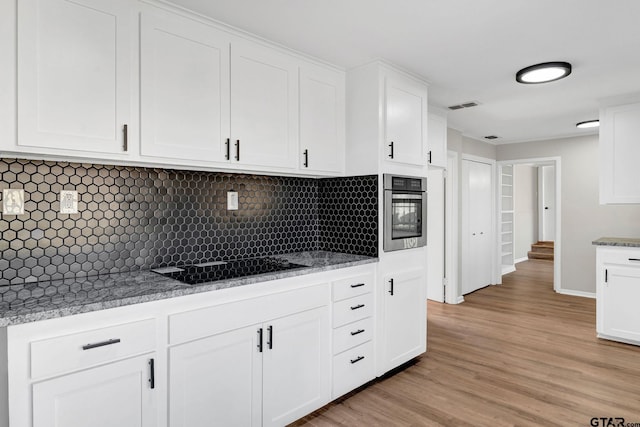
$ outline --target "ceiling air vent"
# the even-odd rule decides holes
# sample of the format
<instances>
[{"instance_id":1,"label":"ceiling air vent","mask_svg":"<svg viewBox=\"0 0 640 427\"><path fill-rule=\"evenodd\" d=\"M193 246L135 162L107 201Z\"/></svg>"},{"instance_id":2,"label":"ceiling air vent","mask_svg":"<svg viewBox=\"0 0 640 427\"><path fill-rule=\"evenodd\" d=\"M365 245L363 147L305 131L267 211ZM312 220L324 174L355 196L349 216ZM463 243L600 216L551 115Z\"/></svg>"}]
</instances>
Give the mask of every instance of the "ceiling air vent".
<instances>
[{"instance_id":1,"label":"ceiling air vent","mask_svg":"<svg viewBox=\"0 0 640 427\"><path fill-rule=\"evenodd\" d=\"M495 135L488 135L490 136L486 136L483 138L490 140L498 139L499 137Z\"/></svg>"},{"instance_id":2,"label":"ceiling air vent","mask_svg":"<svg viewBox=\"0 0 640 427\"><path fill-rule=\"evenodd\" d=\"M470 101L472 102L467 102L456 105L449 106L448 109L452 110L456 110L478 106L479 104L478 102Z\"/></svg>"}]
</instances>

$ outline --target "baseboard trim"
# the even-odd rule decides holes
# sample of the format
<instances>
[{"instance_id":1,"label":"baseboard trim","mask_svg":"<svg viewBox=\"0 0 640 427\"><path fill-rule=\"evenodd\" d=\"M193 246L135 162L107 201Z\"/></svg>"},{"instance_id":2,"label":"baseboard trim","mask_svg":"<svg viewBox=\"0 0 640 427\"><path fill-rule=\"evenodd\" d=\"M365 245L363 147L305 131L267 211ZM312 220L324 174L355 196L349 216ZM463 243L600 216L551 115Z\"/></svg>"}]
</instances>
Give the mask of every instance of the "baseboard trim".
<instances>
[{"instance_id":1,"label":"baseboard trim","mask_svg":"<svg viewBox=\"0 0 640 427\"><path fill-rule=\"evenodd\" d=\"M594 293L581 291L573 290L559 289L561 290L557 290L557 293L563 294L565 295L576 296L595 299L596 298L596 294Z\"/></svg>"},{"instance_id":2,"label":"baseboard trim","mask_svg":"<svg viewBox=\"0 0 640 427\"><path fill-rule=\"evenodd\" d=\"M515 264L526 261L530 258L527 257L521 257L523 258L519 258L514 260L514 264Z\"/></svg>"}]
</instances>

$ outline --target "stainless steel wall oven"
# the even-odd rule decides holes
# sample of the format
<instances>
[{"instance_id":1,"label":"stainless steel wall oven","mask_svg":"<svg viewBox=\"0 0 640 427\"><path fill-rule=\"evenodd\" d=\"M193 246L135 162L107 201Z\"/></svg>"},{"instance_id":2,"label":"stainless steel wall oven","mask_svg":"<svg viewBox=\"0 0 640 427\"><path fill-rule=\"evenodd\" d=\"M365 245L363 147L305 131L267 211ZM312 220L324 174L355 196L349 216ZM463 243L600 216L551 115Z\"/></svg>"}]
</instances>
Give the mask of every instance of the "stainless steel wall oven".
<instances>
[{"instance_id":1,"label":"stainless steel wall oven","mask_svg":"<svg viewBox=\"0 0 640 427\"><path fill-rule=\"evenodd\" d=\"M383 174L384 198L383 223L383 248L385 252L426 246L427 204L427 178L402 176Z\"/></svg>"}]
</instances>

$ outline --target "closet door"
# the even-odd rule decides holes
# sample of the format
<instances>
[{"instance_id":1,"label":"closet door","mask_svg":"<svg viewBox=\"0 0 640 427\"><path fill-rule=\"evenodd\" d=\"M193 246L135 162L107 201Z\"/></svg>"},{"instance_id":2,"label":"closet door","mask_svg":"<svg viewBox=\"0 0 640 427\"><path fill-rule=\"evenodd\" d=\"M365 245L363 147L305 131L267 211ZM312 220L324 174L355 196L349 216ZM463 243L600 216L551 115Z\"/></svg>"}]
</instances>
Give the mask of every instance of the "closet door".
<instances>
[{"instance_id":1,"label":"closet door","mask_svg":"<svg viewBox=\"0 0 640 427\"><path fill-rule=\"evenodd\" d=\"M462 195L463 193L462 208L463 221L462 228L462 261L463 265L462 278L462 294L467 294L490 284L494 249L492 235L493 196L492 187L492 166L487 163L469 160L463 160Z\"/></svg>"}]
</instances>

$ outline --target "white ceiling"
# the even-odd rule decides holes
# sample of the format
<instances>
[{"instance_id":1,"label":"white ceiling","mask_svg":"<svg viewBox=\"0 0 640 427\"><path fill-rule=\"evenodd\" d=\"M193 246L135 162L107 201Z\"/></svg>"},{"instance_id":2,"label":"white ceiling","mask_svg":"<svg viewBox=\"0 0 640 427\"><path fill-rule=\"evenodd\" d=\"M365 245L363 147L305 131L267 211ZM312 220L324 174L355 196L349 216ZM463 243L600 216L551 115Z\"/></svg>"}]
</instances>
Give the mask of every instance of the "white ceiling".
<instances>
[{"instance_id":1,"label":"white ceiling","mask_svg":"<svg viewBox=\"0 0 640 427\"><path fill-rule=\"evenodd\" d=\"M223 0L172 0L177 4L234 26L348 69L376 58L383 58L430 80L429 104L440 108L476 100L481 106L448 112L449 125L470 137L480 139L488 135L499 135L496 144L580 135L595 132L575 129L576 122L598 118L598 99L640 92L640 0ZM523 67L546 61L567 61L573 64L573 73L566 79L542 85L523 85L515 82L515 72Z\"/></svg>"}]
</instances>

